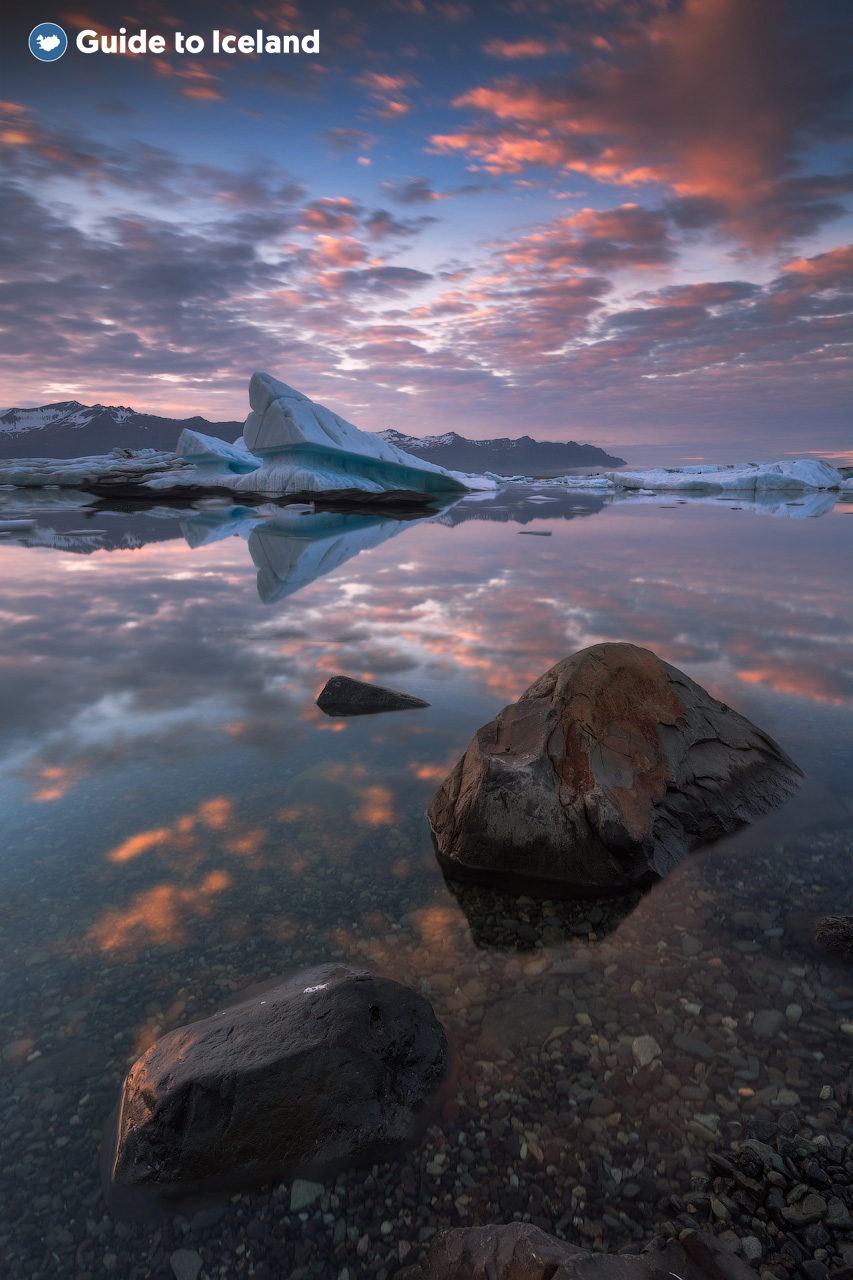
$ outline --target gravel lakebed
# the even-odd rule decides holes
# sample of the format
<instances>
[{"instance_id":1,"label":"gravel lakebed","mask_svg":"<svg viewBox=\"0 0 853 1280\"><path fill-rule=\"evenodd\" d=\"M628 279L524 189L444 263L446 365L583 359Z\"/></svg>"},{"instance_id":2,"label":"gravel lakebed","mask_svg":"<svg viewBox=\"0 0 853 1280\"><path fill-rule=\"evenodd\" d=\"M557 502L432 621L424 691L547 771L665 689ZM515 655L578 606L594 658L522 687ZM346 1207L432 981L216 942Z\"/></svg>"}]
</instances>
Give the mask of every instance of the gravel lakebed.
<instances>
[{"instance_id":1,"label":"gravel lakebed","mask_svg":"<svg viewBox=\"0 0 853 1280\"><path fill-rule=\"evenodd\" d=\"M653 891L624 900L561 903L446 885L429 865L420 817L360 840L383 843L384 878L360 866L358 840L347 848L345 868L321 856L344 835L331 816L323 830L293 827L290 846L301 858L298 882L244 879L229 890L227 911L199 913L190 928L150 945L150 931L100 910L82 872L58 871L39 898L24 881L10 887L4 911L2 1153L2 1271L8 1277L169 1277L190 1280L229 1276L354 1279L416 1273L434 1234L449 1226L524 1220L587 1248L639 1252L656 1240L698 1228L720 1235L758 1271L778 1278L853 1275L852 967L821 954L809 944L807 919L841 909L853 845L849 828L803 833L787 843L760 844L748 835L692 857ZM407 983L430 999L455 1050L458 1088L416 1148L383 1165L344 1171L322 1183L280 1183L202 1204L172 1204L157 1220L119 1221L105 1209L98 1166L106 1119L129 1063L166 1029L205 1015L253 985L316 963L339 958ZM109 949L101 944L110 928L119 940Z\"/></svg>"}]
</instances>

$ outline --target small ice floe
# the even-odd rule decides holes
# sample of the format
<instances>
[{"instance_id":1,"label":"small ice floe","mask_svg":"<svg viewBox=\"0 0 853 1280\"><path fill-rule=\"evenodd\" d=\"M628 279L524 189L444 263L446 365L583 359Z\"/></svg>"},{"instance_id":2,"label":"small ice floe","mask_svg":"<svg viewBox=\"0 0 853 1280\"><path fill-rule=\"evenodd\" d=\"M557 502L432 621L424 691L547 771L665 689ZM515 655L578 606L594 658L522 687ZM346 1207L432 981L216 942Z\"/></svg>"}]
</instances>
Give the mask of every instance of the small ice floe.
<instances>
[{"instance_id":1,"label":"small ice floe","mask_svg":"<svg viewBox=\"0 0 853 1280\"><path fill-rule=\"evenodd\" d=\"M13 519L11 520L0 520L0 532L7 533L11 533L24 532L34 527L37 522L33 519Z\"/></svg>"},{"instance_id":2,"label":"small ice floe","mask_svg":"<svg viewBox=\"0 0 853 1280\"><path fill-rule=\"evenodd\" d=\"M815 459L798 459L769 463L754 463L719 465L706 464L669 468L612 472L607 474L616 487L642 493L665 491L690 491L711 493L755 495L782 492L798 493L841 489L845 483L842 475L826 461Z\"/></svg>"}]
</instances>

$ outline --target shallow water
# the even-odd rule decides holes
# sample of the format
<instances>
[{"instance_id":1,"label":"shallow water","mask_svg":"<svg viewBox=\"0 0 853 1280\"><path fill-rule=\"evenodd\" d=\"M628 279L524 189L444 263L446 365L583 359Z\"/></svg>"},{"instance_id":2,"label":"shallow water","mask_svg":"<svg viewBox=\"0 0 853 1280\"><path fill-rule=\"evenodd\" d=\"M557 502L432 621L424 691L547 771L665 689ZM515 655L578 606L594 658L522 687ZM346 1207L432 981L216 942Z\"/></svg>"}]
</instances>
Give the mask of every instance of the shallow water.
<instances>
[{"instance_id":1,"label":"shallow water","mask_svg":"<svg viewBox=\"0 0 853 1280\"><path fill-rule=\"evenodd\" d=\"M714 1139L736 1137L750 1116L793 1110L813 1131L846 1117L843 1091L853 1047L853 969L821 958L809 944L812 916L852 909L849 868L853 845L853 602L849 588L853 504L759 512L732 502L619 499L511 485L422 521L223 507L111 511L69 494L3 493L0 518L35 521L0 540L2 599L0 793L3 819L1 1244L8 1276L163 1276L175 1248L199 1250L206 1275L381 1276L417 1259L435 1227L526 1216L578 1243L641 1244L673 1216L661 1197L689 1187ZM603 639L647 645L771 733L809 776L797 800L723 844L694 855L666 882L628 902L546 903L446 885L435 864L422 815L430 796L480 725L561 657ZM430 998L460 1058L459 1095L417 1148L398 1161L328 1179L324 1199L291 1214L288 1186L276 1185L153 1225L117 1222L104 1210L98 1175L98 1144L126 1068L160 1033L210 1011L247 986L334 957L406 981ZM401 688L431 702L429 709L344 720L326 718L313 703L327 676L338 672ZM636 1083L630 1045L644 1033L660 1042L662 1065Z\"/></svg>"}]
</instances>

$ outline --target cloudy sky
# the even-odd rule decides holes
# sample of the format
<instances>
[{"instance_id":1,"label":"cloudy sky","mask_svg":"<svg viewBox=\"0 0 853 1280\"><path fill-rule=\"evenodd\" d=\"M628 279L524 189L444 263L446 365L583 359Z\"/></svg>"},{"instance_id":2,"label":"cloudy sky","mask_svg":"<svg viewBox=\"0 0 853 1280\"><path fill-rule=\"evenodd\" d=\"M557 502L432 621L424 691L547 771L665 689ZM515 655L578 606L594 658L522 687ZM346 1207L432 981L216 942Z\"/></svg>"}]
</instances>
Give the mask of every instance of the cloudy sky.
<instances>
[{"instance_id":1,"label":"cloudy sky","mask_svg":"<svg viewBox=\"0 0 853 1280\"><path fill-rule=\"evenodd\" d=\"M85 4L46 5L18 24L6 20L2 143L8 174L2 223L3 407L71 398L163 413L241 419L251 371L266 369L366 428L590 440L639 462L851 451L849 352L853 282L850 7L841 0L472 0L395 0L302 4ZM211 32L255 33L319 33L320 54L212 54ZM164 55L82 54L73 44L84 27L114 36L121 26L167 37ZM57 63L41 64L27 50L27 35L35 19L60 22L70 37L69 51ZM204 38L203 53L174 53L175 32Z\"/></svg>"}]
</instances>

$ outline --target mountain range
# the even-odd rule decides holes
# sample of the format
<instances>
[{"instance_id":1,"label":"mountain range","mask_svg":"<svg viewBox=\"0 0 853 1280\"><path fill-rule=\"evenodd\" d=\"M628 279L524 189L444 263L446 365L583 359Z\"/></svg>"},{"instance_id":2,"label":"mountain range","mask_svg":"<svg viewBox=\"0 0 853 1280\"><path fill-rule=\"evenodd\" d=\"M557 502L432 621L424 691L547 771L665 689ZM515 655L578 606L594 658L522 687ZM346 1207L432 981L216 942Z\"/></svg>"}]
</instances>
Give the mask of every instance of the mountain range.
<instances>
[{"instance_id":1,"label":"mountain range","mask_svg":"<svg viewBox=\"0 0 853 1280\"><path fill-rule=\"evenodd\" d=\"M242 433L243 422L211 422L199 416L185 419L176 419L140 413L123 406L86 406L76 401L64 401L33 408L12 408L0 414L0 459L25 457L36 458L69 458L109 453L114 448L174 450L181 431L186 427L231 441Z\"/></svg>"},{"instance_id":2,"label":"mountain range","mask_svg":"<svg viewBox=\"0 0 853 1280\"><path fill-rule=\"evenodd\" d=\"M488 471L504 475L560 475L574 469L624 466L624 460L610 455L596 446L573 442L538 441L526 435L516 439L504 438L481 440L468 439L454 432L420 438L407 435L392 429L376 433L384 440L422 459L452 470L481 474Z\"/></svg>"},{"instance_id":3,"label":"mountain range","mask_svg":"<svg viewBox=\"0 0 853 1280\"><path fill-rule=\"evenodd\" d=\"M125 406L84 405L76 401L65 401L32 408L11 408L0 413L0 458L69 458L109 453L112 448L172 450L185 427L232 442L242 433L243 423L235 421L212 422L200 416L178 419L139 413ZM452 432L419 438L392 429L376 433L382 439L419 458L452 470L476 473L491 471L497 474L558 475L573 469L622 466L625 462L592 445L536 441L530 437L471 440Z\"/></svg>"}]
</instances>

